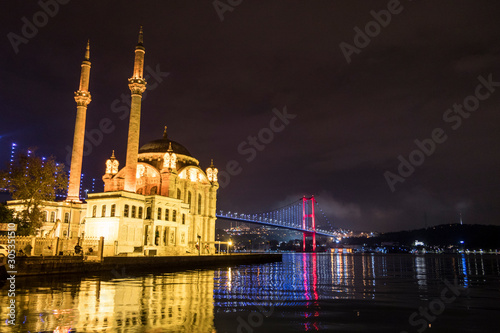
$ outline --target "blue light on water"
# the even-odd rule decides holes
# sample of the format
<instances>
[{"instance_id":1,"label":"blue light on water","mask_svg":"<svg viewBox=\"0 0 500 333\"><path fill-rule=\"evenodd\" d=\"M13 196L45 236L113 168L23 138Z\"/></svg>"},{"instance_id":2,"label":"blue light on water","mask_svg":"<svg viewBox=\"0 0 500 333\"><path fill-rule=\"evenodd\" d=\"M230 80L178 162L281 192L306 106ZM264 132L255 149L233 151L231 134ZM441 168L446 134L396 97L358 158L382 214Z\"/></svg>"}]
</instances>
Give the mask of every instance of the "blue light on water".
<instances>
[{"instance_id":1,"label":"blue light on water","mask_svg":"<svg viewBox=\"0 0 500 333\"><path fill-rule=\"evenodd\" d=\"M468 286L468 279L467 270L467 266L465 258L465 255L462 254L462 272L464 276L464 287L467 288Z\"/></svg>"}]
</instances>

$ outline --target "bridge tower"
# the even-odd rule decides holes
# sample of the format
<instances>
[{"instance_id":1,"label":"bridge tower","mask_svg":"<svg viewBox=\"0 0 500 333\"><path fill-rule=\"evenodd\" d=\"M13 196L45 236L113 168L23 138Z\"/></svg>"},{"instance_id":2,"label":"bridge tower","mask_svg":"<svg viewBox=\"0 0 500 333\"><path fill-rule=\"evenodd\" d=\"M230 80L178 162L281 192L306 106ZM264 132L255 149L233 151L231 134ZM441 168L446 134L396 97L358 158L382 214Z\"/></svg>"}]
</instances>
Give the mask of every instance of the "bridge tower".
<instances>
[{"instance_id":1,"label":"bridge tower","mask_svg":"<svg viewBox=\"0 0 500 333\"><path fill-rule=\"evenodd\" d=\"M316 230L315 211L315 207L316 201L313 195L308 199L304 196L302 199L302 226L304 230L306 230L308 226L310 220L310 231L304 231L303 236L303 251L307 250L306 249L306 237L311 236L312 238L312 248L314 253L316 250ZM311 209L309 209L309 200L311 203Z\"/></svg>"}]
</instances>

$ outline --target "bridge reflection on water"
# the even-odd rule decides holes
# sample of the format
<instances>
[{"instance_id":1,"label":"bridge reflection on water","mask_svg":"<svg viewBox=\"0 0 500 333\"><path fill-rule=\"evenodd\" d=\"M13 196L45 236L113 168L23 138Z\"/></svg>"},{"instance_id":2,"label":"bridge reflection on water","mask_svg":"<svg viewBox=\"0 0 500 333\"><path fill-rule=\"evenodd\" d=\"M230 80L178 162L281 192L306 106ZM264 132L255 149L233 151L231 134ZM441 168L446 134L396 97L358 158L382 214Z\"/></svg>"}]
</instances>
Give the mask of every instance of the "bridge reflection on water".
<instances>
[{"instance_id":1,"label":"bridge reflection on water","mask_svg":"<svg viewBox=\"0 0 500 333\"><path fill-rule=\"evenodd\" d=\"M407 255L351 255L303 253L284 255L284 262L218 269L156 274L141 274L111 271L107 276L82 277L46 277L17 279L17 318L15 327L0 326L0 332L168 332L229 332L253 330L257 332L308 331L339 328L356 328L365 327L364 331L386 329L387 322L408 326L408 315L422 304L439 295L443 287L443 278L451 281L457 276L459 286L474 291L468 294L467 304L487 308L492 304L481 304L484 292L476 287L498 282L500 275L500 260L498 256L434 255L419 256ZM457 301L447 307L445 315L433 324L438 328L439 322L460 328L460 322L455 316L454 307L463 307L463 301ZM0 296L2 319L7 318L8 288L4 284ZM490 289L488 296L496 305L500 299L500 291ZM480 314L474 312L475 318L481 318Z\"/></svg>"}]
</instances>

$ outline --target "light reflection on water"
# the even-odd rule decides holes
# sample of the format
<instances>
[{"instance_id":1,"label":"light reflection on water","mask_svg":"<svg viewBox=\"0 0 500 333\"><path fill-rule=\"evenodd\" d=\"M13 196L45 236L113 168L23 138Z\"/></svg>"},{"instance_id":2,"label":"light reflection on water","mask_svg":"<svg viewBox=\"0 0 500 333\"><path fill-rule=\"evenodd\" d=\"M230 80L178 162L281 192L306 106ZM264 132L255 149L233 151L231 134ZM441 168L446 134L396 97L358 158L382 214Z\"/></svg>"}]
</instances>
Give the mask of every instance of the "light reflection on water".
<instances>
[{"instance_id":1,"label":"light reflection on water","mask_svg":"<svg viewBox=\"0 0 500 333\"><path fill-rule=\"evenodd\" d=\"M458 285L464 288L461 295L433 324L433 331L439 331L440 326L458 331L468 331L467 325L474 322L476 326L494 312L500 315L500 257L484 255L393 255L299 254L285 254L283 262L227 268L155 274L138 274L134 277L96 276L79 278L74 276L27 278L17 279L17 318L15 327L0 326L0 332L159 332L242 332L337 331L366 332L411 330L407 320L410 314L439 296L444 287L444 280L453 282L456 277ZM3 285L0 295L0 317L5 321L8 311L8 287Z\"/></svg>"}]
</instances>

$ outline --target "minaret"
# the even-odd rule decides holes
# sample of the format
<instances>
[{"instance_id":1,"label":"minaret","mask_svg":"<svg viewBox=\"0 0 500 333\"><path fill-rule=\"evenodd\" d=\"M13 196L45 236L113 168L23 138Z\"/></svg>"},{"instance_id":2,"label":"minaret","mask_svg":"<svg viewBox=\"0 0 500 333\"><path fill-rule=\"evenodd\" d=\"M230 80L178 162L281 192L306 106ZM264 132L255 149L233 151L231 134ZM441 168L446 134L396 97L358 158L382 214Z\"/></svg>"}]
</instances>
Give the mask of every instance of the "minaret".
<instances>
[{"instance_id":1,"label":"minaret","mask_svg":"<svg viewBox=\"0 0 500 333\"><path fill-rule=\"evenodd\" d=\"M143 77L143 73L145 49L143 45L143 36L142 25L139 34L138 44L135 49L135 53L134 70L132 78L129 79L129 88L131 91L131 105L127 146L127 153L126 158L124 191L136 192L136 174L138 158L139 142L140 126L141 106L142 94L146 89L146 82Z\"/></svg>"},{"instance_id":2,"label":"minaret","mask_svg":"<svg viewBox=\"0 0 500 333\"><path fill-rule=\"evenodd\" d=\"M82 166L84 143L86 116L87 107L91 100L91 96L88 90L91 65L90 58L90 46L88 41L84 59L81 66L81 72L79 90L75 92L75 100L77 104L77 109L72 152L69 183L68 194L66 201L73 202L80 202L79 196Z\"/></svg>"},{"instance_id":3,"label":"minaret","mask_svg":"<svg viewBox=\"0 0 500 333\"><path fill-rule=\"evenodd\" d=\"M173 151L172 146L170 141L168 151L163 155L163 166L161 170L161 188L160 195L164 196L175 197L176 184L177 176L176 166L177 160L177 155ZM163 139L168 140L167 131L167 126L165 126L163 137Z\"/></svg>"}]
</instances>

